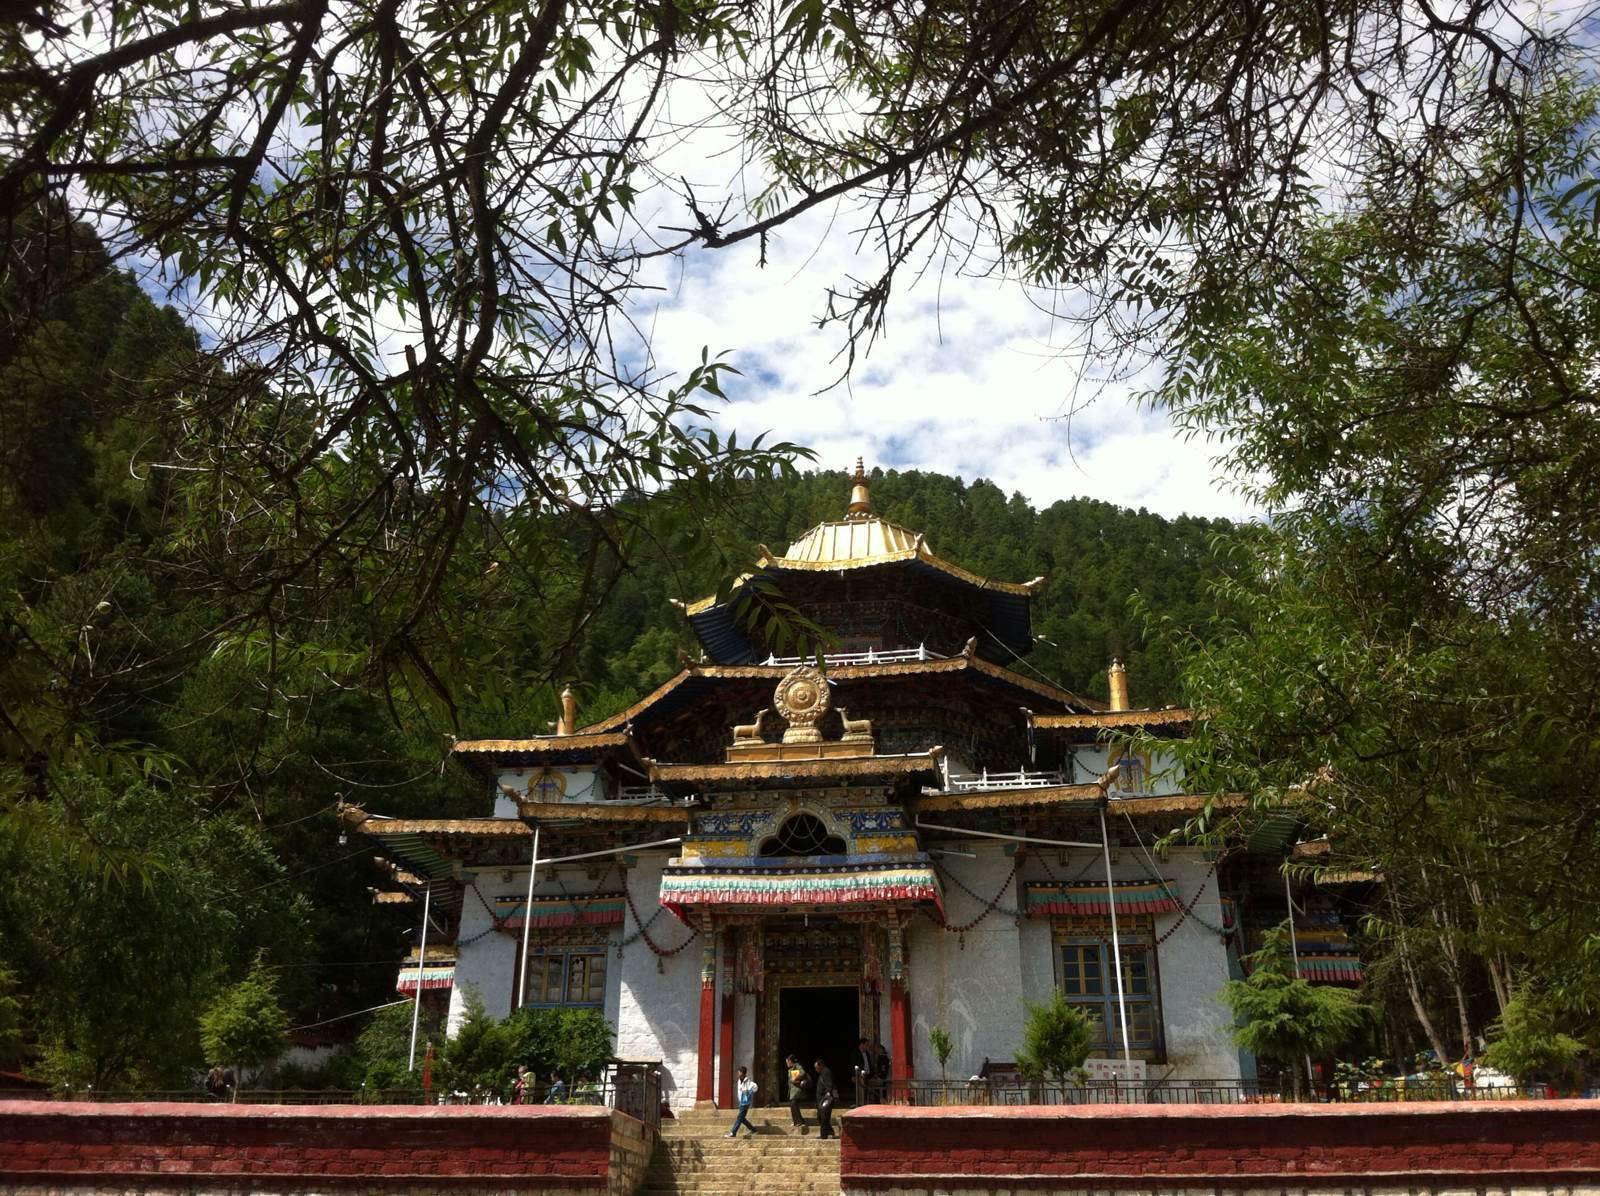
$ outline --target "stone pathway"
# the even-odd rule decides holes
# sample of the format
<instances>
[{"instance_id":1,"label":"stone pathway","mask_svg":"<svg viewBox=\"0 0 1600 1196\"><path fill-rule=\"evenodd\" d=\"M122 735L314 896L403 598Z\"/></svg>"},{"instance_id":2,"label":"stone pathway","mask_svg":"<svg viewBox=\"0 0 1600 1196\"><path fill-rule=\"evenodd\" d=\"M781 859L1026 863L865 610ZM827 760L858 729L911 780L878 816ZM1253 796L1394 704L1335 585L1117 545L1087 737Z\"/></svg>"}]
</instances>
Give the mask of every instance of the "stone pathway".
<instances>
[{"instance_id":1,"label":"stone pathway","mask_svg":"<svg viewBox=\"0 0 1600 1196\"><path fill-rule=\"evenodd\" d=\"M641 1190L642 1196L733 1196L751 1193L807 1193L839 1196L839 1138L817 1139L814 1112L808 1118L808 1135L800 1136L791 1128L788 1108L754 1109L750 1118L757 1131L753 1138L742 1131L736 1141L725 1136L735 1114L720 1110L691 1110L662 1123L662 1132Z\"/></svg>"}]
</instances>

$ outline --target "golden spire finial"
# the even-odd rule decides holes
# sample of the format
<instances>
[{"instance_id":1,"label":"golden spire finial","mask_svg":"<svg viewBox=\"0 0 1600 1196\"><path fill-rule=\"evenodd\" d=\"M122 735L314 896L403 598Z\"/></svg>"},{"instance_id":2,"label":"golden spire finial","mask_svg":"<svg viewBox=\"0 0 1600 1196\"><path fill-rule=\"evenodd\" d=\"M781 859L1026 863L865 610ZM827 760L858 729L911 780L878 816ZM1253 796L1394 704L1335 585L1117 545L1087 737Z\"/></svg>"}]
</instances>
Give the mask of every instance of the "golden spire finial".
<instances>
[{"instance_id":1,"label":"golden spire finial","mask_svg":"<svg viewBox=\"0 0 1600 1196\"><path fill-rule=\"evenodd\" d=\"M577 701L576 696L570 684L563 689L561 696L561 714L556 724L555 735L572 735L576 732Z\"/></svg>"},{"instance_id":2,"label":"golden spire finial","mask_svg":"<svg viewBox=\"0 0 1600 1196\"><path fill-rule=\"evenodd\" d=\"M1108 675L1110 698L1110 710L1115 711L1122 711L1130 709L1128 683L1125 665L1120 658L1114 658L1108 670Z\"/></svg>"},{"instance_id":3,"label":"golden spire finial","mask_svg":"<svg viewBox=\"0 0 1600 1196\"><path fill-rule=\"evenodd\" d=\"M871 516L873 511L863 459L858 456L852 481L852 488L847 518L866 518Z\"/></svg>"}]
</instances>

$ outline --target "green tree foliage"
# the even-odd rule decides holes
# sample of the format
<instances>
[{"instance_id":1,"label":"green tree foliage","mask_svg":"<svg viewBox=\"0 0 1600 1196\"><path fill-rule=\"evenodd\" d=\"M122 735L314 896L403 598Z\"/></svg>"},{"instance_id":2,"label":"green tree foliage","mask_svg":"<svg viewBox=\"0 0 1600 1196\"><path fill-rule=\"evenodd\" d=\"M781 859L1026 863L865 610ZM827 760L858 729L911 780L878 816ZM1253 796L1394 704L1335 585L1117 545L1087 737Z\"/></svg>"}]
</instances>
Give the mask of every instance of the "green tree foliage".
<instances>
[{"instance_id":1,"label":"green tree foliage","mask_svg":"<svg viewBox=\"0 0 1600 1196\"><path fill-rule=\"evenodd\" d=\"M1591 793L1600 736L1589 680L1600 668L1595 599L1600 592L1596 410L1591 403L1600 237L1593 215L1598 94L1590 84L1551 70L1528 82L1522 119L1489 121L1433 172L1374 182L1348 213L1300 231L1286 247L1294 269L1244 269L1229 304L1192 314L1187 338L1159 397L1198 427L1237 437L1237 457L1277 510L1272 525L1234 542L1236 568L1219 581L1218 620L1186 640L1186 699L1214 716L1182 750L1197 785L1249 793L1258 807L1290 808L1335 845L1328 868L1373 871L1385 883L1365 923L1371 976L1395 1023L1412 1023L1442 1059L1473 1053L1479 1035L1529 986L1578 1039L1600 1026L1600 922L1584 862L1600 851ZM1395 226L1386 214L1409 202L1411 215Z\"/></svg>"},{"instance_id":2,"label":"green tree foliage","mask_svg":"<svg viewBox=\"0 0 1600 1196\"><path fill-rule=\"evenodd\" d=\"M255 1070L275 1059L287 1045L288 1016L279 1003L275 979L259 954L245 977L222 991L214 998L200 1018L200 1035L206 1061L215 1065L227 1065L236 1067L241 1084L246 1070Z\"/></svg>"},{"instance_id":3,"label":"green tree foliage","mask_svg":"<svg viewBox=\"0 0 1600 1196\"><path fill-rule=\"evenodd\" d=\"M1311 984L1294 975L1287 927L1281 926L1267 932L1262 948L1247 958L1252 971L1247 979L1226 981L1220 994L1238 1023L1233 1035L1240 1046L1293 1075L1296 1095L1301 1091L1300 1063L1307 1058L1321 1058L1343 1047L1370 1018L1370 1010L1354 992L1341 987Z\"/></svg>"},{"instance_id":4,"label":"green tree foliage","mask_svg":"<svg viewBox=\"0 0 1600 1196\"><path fill-rule=\"evenodd\" d=\"M464 1016L455 1034L445 1042L441 1055L443 1084L453 1091L463 1092L476 1099L497 1097L503 1099L509 1095L518 1058L519 1035L509 1022L496 1019L487 1013L481 999L476 992L468 991Z\"/></svg>"},{"instance_id":5,"label":"green tree foliage","mask_svg":"<svg viewBox=\"0 0 1600 1196\"><path fill-rule=\"evenodd\" d=\"M1022 1044L1015 1054L1019 1072L1026 1080L1048 1079L1063 1085L1080 1072L1097 1036L1095 1028L1086 1013L1070 1004L1058 990L1043 1004L1028 1003Z\"/></svg>"},{"instance_id":6,"label":"green tree foliage","mask_svg":"<svg viewBox=\"0 0 1600 1196\"><path fill-rule=\"evenodd\" d=\"M515 1012L506 1022L513 1039L511 1049L514 1063L525 1063L540 1080L547 1082L557 1073L570 1085L577 1080L597 1078L604 1064L614 1056L615 1031L600 1012L592 1009L525 1008Z\"/></svg>"},{"instance_id":7,"label":"green tree foliage","mask_svg":"<svg viewBox=\"0 0 1600 1196\"><path fill-rule=\"evenodd\" d=\"M285 945L301 934L301 908L279 888L284 872L261 835L236 817L214 817L198 802L161 785L143 785L80 774L71 786L72 804L46 804L35 814L60 826L70 820L93 841L147 862L143 879L61 868L47 838L0 840L0 951L27 999L25 1033L42 1073L66 1085L179 1085L200 1061L199 1018L231 971L243 972L258 945Z\"/></svg>"},{"instance_id":8,"label":"green tree foliage","mask_svg":"<svg viewBox=\"0 0 1600 1196\"><path fill-rule=\"evenodd\" d=\"M1487 1066L1507 1073L1524 1083L1544 1081L1566 1088L1575 1086L1593 1046L1570 1033L1570 1021L1566 1010L1551 1003L1545 995L1533 989L1525 989L1509 1002L1484 1057Z\"/></svg>"},{"instance_id":9,"label":"green tree foliage","mask_svg":"<svg viewBox=\"0 0 1600 1196\"><path fill-rule=\"evenodd\" d=\"M376 1090L420 1087L421 1077L409 1067L414 1011L412 1002L408 1001L383 1008L374 1013L355 1041L353 1079L355 1084ZM432 1043L436 1048L444 1041L443 1018L425 1008L419 1012L417 1024L417 1055L420 1060L427 1045Z\"/></svg>"}]
</instances>

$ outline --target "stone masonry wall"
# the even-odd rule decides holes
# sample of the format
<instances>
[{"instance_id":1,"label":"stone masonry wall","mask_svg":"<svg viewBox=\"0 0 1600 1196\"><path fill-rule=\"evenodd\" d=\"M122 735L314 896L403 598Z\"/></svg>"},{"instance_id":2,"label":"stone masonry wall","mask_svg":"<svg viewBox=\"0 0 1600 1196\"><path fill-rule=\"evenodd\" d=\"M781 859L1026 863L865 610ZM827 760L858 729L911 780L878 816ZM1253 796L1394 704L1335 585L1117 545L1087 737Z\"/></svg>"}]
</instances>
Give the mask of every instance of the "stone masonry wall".
<instances>
[{"instance_id":1,"label":"stone masonry wall","mask_svg":"<svg viewBox=\"0 0 1600 1196\"><path fill-rule=\"evenodd\" d=\"M842 1118L841 1181L845 1195L912 1196L1022 1192L1111 1192L1130 1189L1145 1193L1295 1193L1307 1196L1342 1193L1547 1193L1600 1193L1600 1101L1535 1101L1372 1105L1106 1106L924 1109L877 1106L849 1112Z\"/></svg>"},{"instance_id":2,"label":"stone masonry wall","mask_svg":"<svg viewBox=\"0 0 1600 1196\"><path fill-rule=\"evenodd\" d=\"M0 1192L9 1196L101 1192L261 1193L265 1196L303 1196L330 1188L371 1192L552 1193L630 1196L645 1171L652 1133L633 1117L602 1108L570 1106L482 1107L253 1106L0 1101Z\"/></svg>"}]
</instances>

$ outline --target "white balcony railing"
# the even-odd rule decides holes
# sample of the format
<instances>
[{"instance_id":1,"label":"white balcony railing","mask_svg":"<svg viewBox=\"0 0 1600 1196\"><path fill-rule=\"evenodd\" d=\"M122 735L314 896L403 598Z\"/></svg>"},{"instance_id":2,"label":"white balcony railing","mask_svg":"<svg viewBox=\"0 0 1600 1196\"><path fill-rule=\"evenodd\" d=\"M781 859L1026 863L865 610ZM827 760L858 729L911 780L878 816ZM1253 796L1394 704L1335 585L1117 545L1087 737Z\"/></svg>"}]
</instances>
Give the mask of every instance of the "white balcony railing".
<instances>
[{"instance_id":1,"label":"white balcony railing","mask_svg":"<svg viewBox=\"0 0 1600 1196\"><path fill-rule=\"evenodd\" d=\"M1063 773L1056 771L1036 771L992 772L985 770L978 774L952 775L946 777L945 792L959 792L1028 789L1064 785L1069 782Z\"/></svg>"},{"instance_id":2,"label":"white balcony railing","mask_svg":"<svg viewBox=\"0 0 1600 1196\"><path fill-rule=\"evenodd\" d=\"M866 665L915 661L920 662L947 659L944 655L934 652L919 644L915 649L882 650L870 649L860 652L838 653L825 653L823 659L827 665ZM799 656L781 657L770 655L761 664L771 666L796 666L815 662L815 656Z\"/></svg>"}]
</instances>

